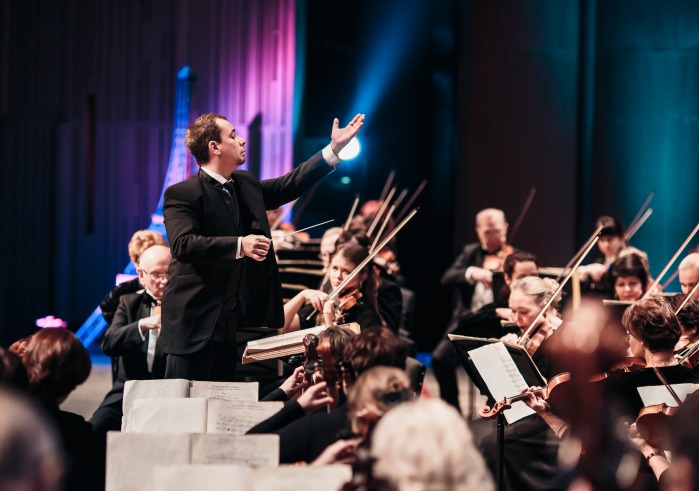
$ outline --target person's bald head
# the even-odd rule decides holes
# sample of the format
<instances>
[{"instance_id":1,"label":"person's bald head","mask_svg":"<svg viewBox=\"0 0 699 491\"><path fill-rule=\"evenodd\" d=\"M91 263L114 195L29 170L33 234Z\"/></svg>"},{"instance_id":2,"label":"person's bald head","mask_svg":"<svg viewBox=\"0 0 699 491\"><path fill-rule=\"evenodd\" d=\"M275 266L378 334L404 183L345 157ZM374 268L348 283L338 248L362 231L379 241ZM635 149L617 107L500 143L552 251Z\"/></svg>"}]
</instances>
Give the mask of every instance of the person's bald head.
<instances>
[{"instance_id":1,"label":"person's bald head","mask_svg":"<svg viewBox=\"0 0 699 491\"><path fill-rule=\"evenodd\" d=\"M476 231L479 240L483 248L489 252L497 252L506 242L508 225L503 211L495 208L487 208L479 212L476 216Z\"/></svg>"},{"instance_id":2,"label":"person's bald head","mask_svg":"<svg viewBox=\"0 0 699 491\"><path fill-rule=\"evenodd\" d=\"M679 274L679 279L682 291L686 295L692 290L699 281L699 253L691 253L682 260L678 268ZM694 298L699 298L699 290L694 294Z\"/></svg>"},{"instance_id":3,"label":"person's bald head","mask_svg":"<svg viewBox=\"0 0 699 491\"><path fill-rule=\"evenodd\" d=\"M145 250L141 255L139 265L140 267L138 272L141 283L152 294L155 299L161 300L165 286L168 281L168 268L172 258L170 250L168 247L161 245L155 245Z\"/></svg>"}]
</instances>

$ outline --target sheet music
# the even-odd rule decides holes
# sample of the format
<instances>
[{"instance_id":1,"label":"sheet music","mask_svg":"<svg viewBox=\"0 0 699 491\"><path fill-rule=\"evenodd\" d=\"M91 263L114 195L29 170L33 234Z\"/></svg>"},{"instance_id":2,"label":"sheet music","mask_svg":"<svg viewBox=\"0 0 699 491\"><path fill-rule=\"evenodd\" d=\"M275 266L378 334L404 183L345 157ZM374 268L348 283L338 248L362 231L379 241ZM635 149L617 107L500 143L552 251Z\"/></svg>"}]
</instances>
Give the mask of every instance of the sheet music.
<instances>
[{"instance_id":1,"label":"sheet music","mask_svg":"<svg viewBox=\"0 0 699 491\"><path fill-rule=\"evenodd\" d=\"M643 402L644 406L648 406L660 404L665 404L673 407L677 406L677 402L671 394L667 387L663 385L648 386L637 387L637 390ZM669 384L683 403L688 395L696 391L699 387L699 385L690 383L683 383L679 384Z\"/></svg>"},{"instance_id":2,"label":"sheet music","mask_svg":"<svg viewBox=\"0 0 699 491\"><path fill-rule=\"evenodd\" d=\"M218 491L230 491L234 489L238 491L252 491L252 469L240 466L198 465L189 465L185 466L155 466L153 471L154 491L190 491L195 490Z\"/></svg>"},{"instance_id":3,"label":"sheet music","mask_svg":"<svg viewBox=\"0 0 699 491\"><path fill-rule=\"evenodd\" d=\"M253 435L203 434L193 434L192 439L192 445L191 464L230 464L243 465L251 467L275 467L279 466L280 439L279 435L263 434Z\"/></svg>"},{"instance_id":4,"label":"sheet music","mask_svg":"<svg viewBox=\"0 0 699 491\"><path fill-rule=\"evenodd\" d=\"M528 385L519 371L510 354L502 342L498 342L482 346L468 352L469 355L492 395L498 402L507 397L511 397L520 394ZM512 423L532 414L536 413L522 402L518 401L513 404L511 409L506 410L503 414L508 423Z\"/></svg>"},{"instance_id":5,"label":"sheet music","mask_svg":"<svg viewBox=\"0 0 699 491\"><path fill-rule=\"evenodd\" d=\"M183 466L189 463L190 455L190 435L182 434L155 434L108 432L107 440L106 491L152 491L154 484L152 469L154 465L163 464Z\"/></svg>"},{"instance_id":6,"label":"sheet music","mask_svg":"<svg viewBox=\"0 0 699 491\"><path fill-rule=\"evenodd\" d=\"M252 401L258 401L259 387L259 382L219 382L197 381L192 381L190 385L190 398L213 398L229 400Z\"/></svg>"},{"instance_id":7,"label":"sheet music","mask_svg":"<svg viewBox=\"0 0 699 491\"><path fill-rule=\"evenodd\" d=\"M127 432L156 433L205 433L207 426L207 408L209 400L201 398L193 399L141 399L134 401L129 419L129 425L126 430Z\"/></svg>"},{"instance_id":8,"label":"sheet music","mask_svg":"<svg viewBox=\"0 0 699 491\"><path fill-rule=\"evenodd\" d=\"M252 353L252 352L271 349L296 344L303 343L303 338L308 334L313 334L317 335L326 329L324 325L302 330L270 337L247 342L247 350Z\"/></svg>"},{"instance_id":9,"label":"sheet music","mask_svg":"<svg viewBox=\"0 0 699 491\"><path fill-rule=\"evenodd\" d=\"M165 379L163 380L133 380L125 382L122 408L123 412L122 423L122 431L127 431L130 412L135 400L146 398L152 399L163 398L184 398L189 397L189 381L182 379Z\"/></svg>"},{"instance_id":10,"label":"sheet music","mask_svg":"<svg viewBox=\"0 0 699 491\"><path fill-rule=\"evenodd\" d=\"M230 401L215 399L209 399L208 414L206 429L206 433L226 433L236 435L242 435L248 430L257 424L275 414L284 407L282 402L260 402L238 401Z\"/></svg>"},{"instance_id":11,"label":"sheet music","mask_svg":"<svg viewBox=\"0 0 699 491\"><path fill-rule=\"evenodd\" d=\"M256 468L253 475L253 491L267 491L271 490L280 491L339 491L345 483L351 479L352 475L351 467L345 465L331 465L318 467L302 466L284 466L276 468Z\"/></svg>"}]
</instances>

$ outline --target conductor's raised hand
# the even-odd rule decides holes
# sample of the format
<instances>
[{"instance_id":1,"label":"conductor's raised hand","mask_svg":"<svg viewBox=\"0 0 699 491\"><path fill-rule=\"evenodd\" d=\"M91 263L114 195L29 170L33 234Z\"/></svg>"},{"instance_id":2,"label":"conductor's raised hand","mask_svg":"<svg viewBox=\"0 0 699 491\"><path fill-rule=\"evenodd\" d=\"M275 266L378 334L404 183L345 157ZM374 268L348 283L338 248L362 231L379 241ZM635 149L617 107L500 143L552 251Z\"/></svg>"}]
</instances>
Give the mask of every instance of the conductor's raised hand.
<instances>
[{"instance_id":1,"label":"conductor's raised hand","mask_svg":"<svg viewBox=\"0 0 699 491\"><path fill-rule=\"evenodd\" d=\"M352 138L356 136L363 124L365 118L365 114L357 114L348 124L347 126L340 128L338 119L334 118L331 135L331 150L337 155L348 143Z\"/></svg>"},{"instance_id":2,"label":"conductor's raised hand","mask_svg":"<svg viewBox=\"0 0 699 491\"><path fill-rule=\"evenodd\" d=\"M269 251L271 240L264 236L260 235L247 235L242 238L241 250L241 254L257 261L264 261Z\"/></svg>"}]
</instances>

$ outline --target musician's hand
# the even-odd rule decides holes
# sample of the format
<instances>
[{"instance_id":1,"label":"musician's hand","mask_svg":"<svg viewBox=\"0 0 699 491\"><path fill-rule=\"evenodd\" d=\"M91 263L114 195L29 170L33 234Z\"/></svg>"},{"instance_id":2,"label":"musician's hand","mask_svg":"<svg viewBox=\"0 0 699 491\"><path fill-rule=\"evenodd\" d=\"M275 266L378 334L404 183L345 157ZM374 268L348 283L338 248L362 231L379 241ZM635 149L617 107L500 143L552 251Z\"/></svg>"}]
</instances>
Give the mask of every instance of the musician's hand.
<instances>
[{"instance_id":1,"label":"musician's hand","mask_svg":"<svg viewBox=\"0 0 699 491\"><path fill-rule=\"evenodd\" d=\"M336 304L334 299L325 301L322 309L324 321L324 326L330 327L335 324L335 308Z\"/></svg>"},{"instance_id":2,"label":"musician's hand","mask_svg":"<svg viewBox=\"0 0 699 491\"><path fill-rule=\"evenodd\" d=\"M498 307L500 308L496 308L495 312L497 317L506 321L510 322L514 322L513 314L511 309L509 308L502 308Z\"/></svg>"},{"instance_id":3,"label":"musician's hand","mask_svg":"<svg viewBox=\"0 0 699 491\"><path fill-rule=\"evenodd\" d=\"M658 452L659 450L649 444L640 434L637 428L635 423L630 424L632 425L628 425L628 434L629 440L633 445L636 448L645 456L649 455L654 452Z\"/></svg>"},{"instance_id":4,"label":"musician's hand","mask_svg":"<svg viewBox=\"0 0 699 491\"><path fill-rule=\"evenodd\" d=\"M474 283L482 283L486 287L490 288L492 285L492 281L493 275L492 271L483 268L477 267L470 267L470 281Z\"/></svg>"},{"instance_id":5,"label":"musician's hand","mask_svg":"<svg viewBox=\"0 0 699 491\"><path fill-rule=\"evenodd\" d=\"M297 400L297 401L308 415L316 410L334 402L333 398L329 394L327 388L327 382L322 382L311 386L305 390L301 396Z\"/></svg>"},{"instance_id":6,"label":"musician's hand","mask_svg":"<svg viewBox=\"0 0 699 491\"><path fill-rule=\"evenodd\" d=\"M550 407L547 401L544 399L537 393L534 391L539 391L543 389L537 386L533 386L522 390L522 394L527 394L529 397L523 400L525 404L539 414L549 411Z\"/></svg>"},{"instance_id":7,"label":"musician's hand","mask_svg":"<svg viewBox=\"0 0 699 491\"><path fill-rule=\"evenodd\" d=\"M351 439L349 440L339 440L326 447L324 451L309 465L318 466L336 464L351 464L355 461L356 455L356 449L361 440L359 439Z\"/></svg>"},{"instance_id":8,"label":"musician's hand","mask_svg":"<svg viewBox=\"0 0 699 491\"><path fill-rule=\"evenodd\" d=\"M242 238L241 250L241 254L257 261L264 261L270 248L271 240L264 236L260 235L247 235Z\"/></svg>"},{"instance_id":9,"label":"musician's hand","mask_svg":"<svg viewBox=\"0 0 699 491\"><path fill-rule=\"evenodd\" d=\"M365 118L365 114L357 114L348 124L345 128L339 128L339 120L336 118L334 119L331 134L331 150L337 155L359 131L363 124Z\"/></svg>"},{"instance_id":10,"label":"musician's hand","mask_svg":"<svg viewBox=\"0 0 699 491\"><path fill-rule=\"evenodd\" d=\"M144 335L148 330L155 329L161 329L161 314L156 314L139 320L139 326L141 330Z\"/></svg>"},{"instance_id":11,"label":"musician's hand","mask_svg":"<svg viewBox=\"0 0 699 491\"><path fill-rule=\"evenodd\" d=\"M304 374L304 370L303 366L298 366L294 371L282 384L279 388L288 396L286 397L291 397L300 390L306 388L309 384L305 381Z\"/></svg>"},{"instance_id":12,"label":"musician's hand","mask_svg":"<svg viewBox=\"0 0 699 491\"><path fill-rule=\"evenodd\" d=\"M590 279L594 282L599 282L606 273L607 269L604 264L596 263L592 263L578 268L578 272L582 281Z\"/></svg>"},{"instance_id":13,"label":"musician's hand","mask_svg":"<svg viewBox=\"0 0 699 491\"><path fill-rule=\"evenodd\" d=\"M307 289L302 292L304 299L305 304L311 304L315 310L320 312L323 311L324 305L328 297L327 293L317 290Z\"/></svg>"},{"instance_id":14,"label":"musician's hand","mask_svg":"<svg viewBox=\"0 0 699 491\"><path fill-rule=\"evenodd\" d=\"M500 338L500 341L512 343L517 343L518 337L516 334L512 333L508 333Z\"/></svg>"}]
</instances>

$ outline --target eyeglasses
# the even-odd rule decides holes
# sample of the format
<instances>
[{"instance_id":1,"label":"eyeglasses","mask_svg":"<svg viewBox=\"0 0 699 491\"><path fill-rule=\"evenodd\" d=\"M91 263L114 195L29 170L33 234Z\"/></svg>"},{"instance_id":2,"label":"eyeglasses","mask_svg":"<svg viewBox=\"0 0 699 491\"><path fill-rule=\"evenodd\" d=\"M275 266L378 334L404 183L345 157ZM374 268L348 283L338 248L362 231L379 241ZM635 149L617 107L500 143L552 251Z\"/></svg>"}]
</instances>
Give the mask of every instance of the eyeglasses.
<instances>
[{"instance_id":1,"label":"eyeglasses","mask_svg":"<svg viewBox=\"0 0 699 491\"><path fill-rule=\"evenodd\" d=\"M149 276L153 281L157 281L168 280L169 278L169 274L167 273L155 272L149 272L145 270L141 270Z\"/></svg>"}]
</instances>

